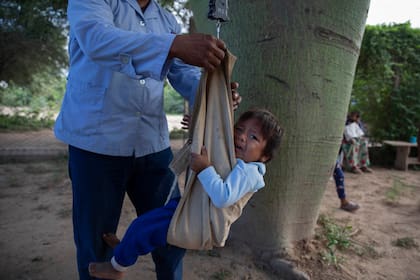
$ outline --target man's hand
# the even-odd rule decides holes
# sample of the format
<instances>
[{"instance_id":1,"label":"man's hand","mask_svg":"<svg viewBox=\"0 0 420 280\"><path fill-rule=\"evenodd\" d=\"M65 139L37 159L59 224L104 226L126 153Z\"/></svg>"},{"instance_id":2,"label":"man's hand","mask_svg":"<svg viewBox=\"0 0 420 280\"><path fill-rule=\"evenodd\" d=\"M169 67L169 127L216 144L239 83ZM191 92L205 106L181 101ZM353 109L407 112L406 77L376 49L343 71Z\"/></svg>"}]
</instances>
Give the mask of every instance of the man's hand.
<instances>
[{"instance_id":1,"label":"man's hand","mask_svg":"<svg viewBox=\"0 0 420 280\"><path fill-rule=\"evenodd\" d=\"M195 172L198 174L199 173L203 170L211 165L209 161L207 151L204 145L201 149L201 154L191 153L190 168Z\"/></svg>"},{"instance_id":2,"label":"man's hand","mask_svg":"<svg viewBox=\"0 0 420 280\"><path fill-rule=\"evenodd\" d=\"M226 48L225 43L221 40L211 35L197 33L192 34L176 35L169 52L168 58L172 58L176 57L182 59L185 63L205 68L205 69L212 71L220 64L224 57Z\"/></svg>"}]
</instances>

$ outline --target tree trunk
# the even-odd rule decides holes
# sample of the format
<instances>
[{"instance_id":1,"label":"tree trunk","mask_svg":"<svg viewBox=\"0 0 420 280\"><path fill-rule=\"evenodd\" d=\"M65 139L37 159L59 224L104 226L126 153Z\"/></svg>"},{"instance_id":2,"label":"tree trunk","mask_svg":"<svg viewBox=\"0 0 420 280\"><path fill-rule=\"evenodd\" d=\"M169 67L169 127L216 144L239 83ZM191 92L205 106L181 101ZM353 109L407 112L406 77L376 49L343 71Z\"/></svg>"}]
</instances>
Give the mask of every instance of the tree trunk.
<instances>
[{"instance_id":1,"label":"tree trunk","mask_svg":"<svg viewBox=\"0 0 420 280\"><path fill-rule=\"evenodd\" d=\"M355 72L370 0L337 1L327 0L312 1L308 0L243 0L229 2L229 14L231 21L222 25L220 34L231 52L238 57L232 79L240 83L239 93L244 97L236 116L249 107L265 107L277 115L285 130L285 136L279 152L273 161L267 165L266 187L255 195L245 209L243 216L237 221L232 230L232 237L246 241L255 249L276 253L290 246L293 241L310 238L313 234L321 201L339 150ZM215 34L216 27L214 22L207 20L208 1L190 0L198 31Z\"/></svg>"}]
</instances>

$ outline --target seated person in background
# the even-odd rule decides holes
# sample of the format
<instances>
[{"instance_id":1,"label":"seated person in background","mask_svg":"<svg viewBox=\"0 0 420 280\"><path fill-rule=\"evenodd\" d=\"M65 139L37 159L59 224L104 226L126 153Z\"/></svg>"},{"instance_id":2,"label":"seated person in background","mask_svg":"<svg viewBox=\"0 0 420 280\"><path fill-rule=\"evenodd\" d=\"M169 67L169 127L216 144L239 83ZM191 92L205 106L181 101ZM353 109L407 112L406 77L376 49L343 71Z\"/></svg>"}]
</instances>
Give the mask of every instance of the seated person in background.
<instances>
[{"instance_id":1,"label":"seated person in background","mask_svg":"<svg viewBox=\"0 0 420 280\"><path fill-rule=\"evenodd\" d=\"M343 164L345 168L356 174L361 174L362 172L366 172L370 173L373 171L369 167L370 164L368 148L368 140L365 136L364 126L361 121L359 112L354 111L349 114L346 124L344 132L344 136L342 146L344 157Z\"/></svg>"}]
</instances>

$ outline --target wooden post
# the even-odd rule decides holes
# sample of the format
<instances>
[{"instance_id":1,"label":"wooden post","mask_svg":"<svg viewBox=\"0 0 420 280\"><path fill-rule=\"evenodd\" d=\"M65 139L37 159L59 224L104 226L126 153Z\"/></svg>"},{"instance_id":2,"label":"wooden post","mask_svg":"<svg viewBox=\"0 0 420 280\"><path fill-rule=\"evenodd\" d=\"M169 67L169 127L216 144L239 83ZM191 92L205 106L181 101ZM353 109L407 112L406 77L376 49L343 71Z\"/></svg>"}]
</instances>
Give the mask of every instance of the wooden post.
<instances>
[{"instance_id":1,"label":"wooden post","mask_svg":"<svg viewBox=\"0 0 420 280\"><path fill-rule=\"evenodd\" d=\"M396 152L396 157L394 165L396 169L401 170L407 171L408 167L408 158L410 150L410 147L408 146L398 146L400 147L396 147L397 153Z\"/></svg>"}]
</instances>

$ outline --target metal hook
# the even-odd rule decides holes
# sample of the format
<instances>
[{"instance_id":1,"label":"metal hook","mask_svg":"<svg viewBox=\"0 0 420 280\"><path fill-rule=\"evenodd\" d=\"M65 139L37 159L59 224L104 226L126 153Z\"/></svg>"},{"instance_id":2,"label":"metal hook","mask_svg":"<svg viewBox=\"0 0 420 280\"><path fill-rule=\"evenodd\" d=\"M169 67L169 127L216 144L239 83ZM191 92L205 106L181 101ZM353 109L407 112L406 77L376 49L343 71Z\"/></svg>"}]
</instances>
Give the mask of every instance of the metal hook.
<instances>
[{"instance_id":1,"label":"metal hook","mask_svg":"<svg viewBox=\"0 0 420 280\"><path fill-rule=\"evenodd\" d=\"M216 30L217 38L220 39L221 22L219 19L218 19L216 22Z\"/></svg>"}]
</instances>

